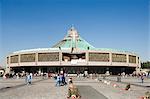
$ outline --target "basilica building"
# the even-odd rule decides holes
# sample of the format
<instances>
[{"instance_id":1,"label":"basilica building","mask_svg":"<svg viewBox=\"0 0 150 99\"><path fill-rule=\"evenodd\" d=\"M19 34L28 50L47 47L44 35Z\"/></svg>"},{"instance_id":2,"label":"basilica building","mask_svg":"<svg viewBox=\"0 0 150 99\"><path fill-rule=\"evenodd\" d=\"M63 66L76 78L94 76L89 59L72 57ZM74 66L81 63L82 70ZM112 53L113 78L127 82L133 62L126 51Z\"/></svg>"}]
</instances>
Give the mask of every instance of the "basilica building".
<instances>
[{"instance_id":1,"label":"basilica building","mask_svg":"<svg viewBox=\"0 0 150 99\"><path fill-rule=\"evenodd\" d=\"M67 35L61 40L50 48L45 48L29 49L17 51L12 53L8 55L6 60L7 62L7 68L8 68L15 71L16 72L21 72L21 71L37 73L42 72L52 73L59 72L62 70L67 73L72 73L70 74L79 73L84 73L85 70L89 73L98 73L102 74L107 72L105 71L108 71L114 75L120 73L124 72L128 74L132 73L135 69L140 67L140 59L138 55L136 53L122 50L111 49L107 48L97 48L93 46L90 44L80 36L77 30L73 27L71 27L68 31Z\"/></svg>"}]
</instances>

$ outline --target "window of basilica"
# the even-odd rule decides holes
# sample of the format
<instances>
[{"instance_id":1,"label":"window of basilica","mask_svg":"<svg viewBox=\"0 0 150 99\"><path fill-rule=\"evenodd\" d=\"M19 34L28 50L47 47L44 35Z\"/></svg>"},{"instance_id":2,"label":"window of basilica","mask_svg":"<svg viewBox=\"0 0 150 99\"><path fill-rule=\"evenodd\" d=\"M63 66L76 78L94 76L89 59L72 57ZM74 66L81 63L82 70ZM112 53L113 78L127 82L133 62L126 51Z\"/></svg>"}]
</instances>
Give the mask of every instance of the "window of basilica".
<instances>
[{"instance_id":1,"label":"window of basilica","mask_svg":"<svg viewBox=\"0 0 150 99\"><path fill-rule=\"evenodd\" d=\"M35 62L35 53L30 53L32 54L21 54L20 61L21 62Z\"/></svg>"},{"instance_id":2,"label":"window of basilica","mask_svg":"<svg viewBox=\"0 0 150 99\"><path fill-rule=\"evenodd\" d=\"M136 63L136 56L130 55L129 56L129 63Z\"/></svg>"},{"instance_id":3,"label":"window of basilica","mask_svg":"<svg viewBox=\"0 0 150 99\"><path fill-rule=\"evenodd\" d=\"M89 53L89 61L98 61L105 62L109 62L109 53Z\"/></svg>"},{"instance_id":4,"label":"window of basilica","mask_svg":"<svg viewBox=\"0 0 150 99\"><path fill-rule=\"evenodd\" d=\"M112 62L126 62L126 58L127 60L126 55L127 54L120 54L112 53Z\"/></svg>"},{"instance_id":5,"label":"window of basilica","mask_svg":"<svg viewBox=\"0 0 150 99\"><path fill-rule=\"evenodd\" d=\"M17 55L13 55L15 56L11 56L10 59L10 63L18 63L19 56Z\"/></svg>"},{"instance_id":6,"label":"window of basilica","mask_svg":"<svg viewBox=\"0 0 150 99\"><path fill-rule=\"evenodd\" d=\"M57 52L53 53L38 53L38 60L39 62L52 61L59 61L59 53Z\"/></svg>"}]
</instances>

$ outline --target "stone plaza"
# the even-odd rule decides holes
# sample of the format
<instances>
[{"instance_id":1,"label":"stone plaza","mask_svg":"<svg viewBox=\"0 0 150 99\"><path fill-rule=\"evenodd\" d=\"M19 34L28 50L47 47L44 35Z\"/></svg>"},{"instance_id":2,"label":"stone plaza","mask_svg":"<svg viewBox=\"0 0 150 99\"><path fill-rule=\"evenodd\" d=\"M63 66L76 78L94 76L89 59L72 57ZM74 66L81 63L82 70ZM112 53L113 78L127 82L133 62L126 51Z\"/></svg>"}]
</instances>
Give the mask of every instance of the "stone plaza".
<instances>
[{"instance_id":1,"label":"stone plaza","mask_svg":"<svg viewBox=\"0 0 150 99\"><path fill-rule=\"evenodd\" d=\"M116 76L112 77L106 77L106 79L103 79L103 77L89 78L77 77L73 77L74 84L78 87L79 90L81 95L81 99L142 99L140 98L146 94L144 93L150 90L150 79L148 78L147 77L144 81L144 83L141 83L140 79L136 77L135 78L131 77L127 77L121 78L121 82L116 82ZM24 78L16 79L0 79L0 99L67 99L68 85L64 86L56 87L55 84L56 83L54 79L52 77L51 79L47 78L43 79L42 77L35 77L37 78L33 78L33 81L31 85L27 85L25 84L25 80ZM131 89L127 91L125 90L124 89L127 83L130 83L131 85ZM107 81L110 83L105 83Z\"/></svg>"}]
</instances>

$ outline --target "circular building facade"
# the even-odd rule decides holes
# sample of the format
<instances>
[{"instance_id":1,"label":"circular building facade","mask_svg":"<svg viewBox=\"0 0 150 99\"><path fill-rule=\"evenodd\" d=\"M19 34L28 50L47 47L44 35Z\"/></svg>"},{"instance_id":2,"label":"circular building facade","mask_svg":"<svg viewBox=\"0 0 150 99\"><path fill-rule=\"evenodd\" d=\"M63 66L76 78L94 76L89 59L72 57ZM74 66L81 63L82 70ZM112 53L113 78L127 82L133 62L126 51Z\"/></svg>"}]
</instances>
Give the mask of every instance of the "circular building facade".
<instances>
[{"instance_id":1,"label":"circular building facade","mask_svg":"<svg viewBox=\"0 0 150 99\"><path fill-rule=\"evenodd\" d=\"M107 70L113 74L116 74L124 72L128 74L134 72L136 68L140 67L140 60L138 55L132 52L103 48L95 48L82 38L80 36L77 31L74 27L71 27L71 29L69 29L68 34L64 37L65 38L56 44L51 48L42 48L34 49L22 50L14 52L11 54L7 56L7 66L12 69L16 72L20 72L23 71L36 73L45 72L49 73L50 72L55 73L53 72L58 72L62 70L67 73L84 73L84 71L88 71L88 73L106 73Z\"/></svg>"}]
</instances>

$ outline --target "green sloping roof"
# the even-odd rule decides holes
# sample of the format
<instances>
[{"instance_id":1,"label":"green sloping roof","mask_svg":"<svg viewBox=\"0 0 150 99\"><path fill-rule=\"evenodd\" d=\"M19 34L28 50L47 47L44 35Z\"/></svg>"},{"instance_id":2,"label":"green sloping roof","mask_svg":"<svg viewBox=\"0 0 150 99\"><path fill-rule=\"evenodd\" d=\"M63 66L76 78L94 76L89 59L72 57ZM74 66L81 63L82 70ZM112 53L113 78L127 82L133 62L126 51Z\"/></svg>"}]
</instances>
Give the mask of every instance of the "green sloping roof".
<instances>
[{"instance_id":1,"label":"green sloping roof","mask_svg":"<svg viewBox=\"0 0 150 99\"><path fill-rule=\"evenodd\" d=\"M52 48L60 48L58 47L65 48L75 48L83 50L87 50L89 48L91 50L106 51L121 52L127 52L132 53L134 52L130 52L122 49L123 50L119 49L105 48L96 48L94 47L85 40L82 38L80 36L77 31L74 27L71 27L71 29L69 29L68 33L63 40L62 40L53 46Z\"/></svg>"},{"instance_id":2,"label":"green sloping roof","mask_svg":"<svg viewBox=\"0 0 150 99\"><path fill-rule=\"evenodd\" d=\"M90 49L94 49L96 47L94 47L86 41L80 37L80 38L77 42L77 47L80 49L87 50L88 46L89 48Z\"/></svg>"},{"instance_id":3,"label":"green sloping roof","mask_svg":"<svg viewBox=\"0 0 150 99\"><path fill-rule=\"evenodd\" d=\"M73 26L68 32L67 36L62 40L52 47L53 48L59 48L57 47L66 48L75 48L85 50L87 50L88 46L90 50L91 49L95 48L86 41L80 37L76 29L75 30Z\"/></svg>"}]
</instances>

